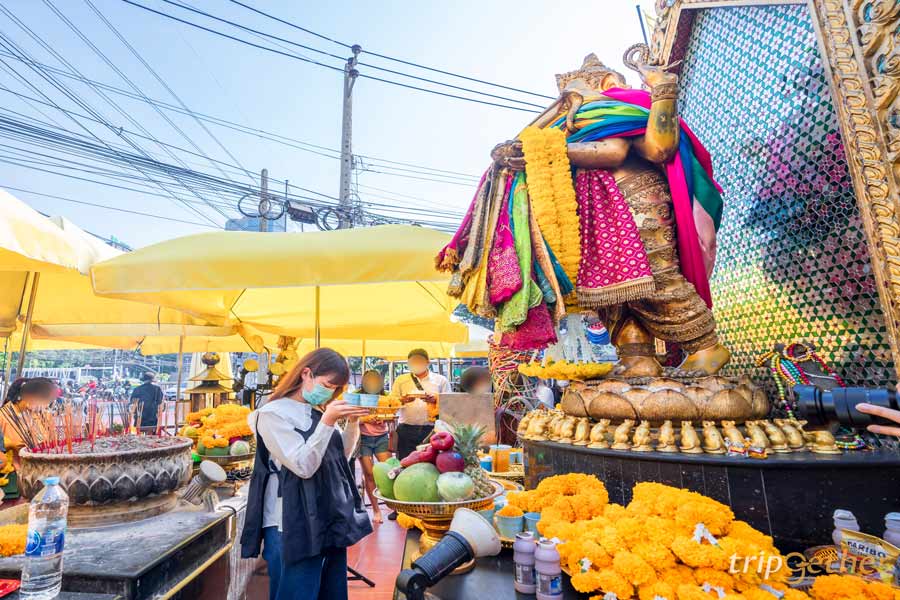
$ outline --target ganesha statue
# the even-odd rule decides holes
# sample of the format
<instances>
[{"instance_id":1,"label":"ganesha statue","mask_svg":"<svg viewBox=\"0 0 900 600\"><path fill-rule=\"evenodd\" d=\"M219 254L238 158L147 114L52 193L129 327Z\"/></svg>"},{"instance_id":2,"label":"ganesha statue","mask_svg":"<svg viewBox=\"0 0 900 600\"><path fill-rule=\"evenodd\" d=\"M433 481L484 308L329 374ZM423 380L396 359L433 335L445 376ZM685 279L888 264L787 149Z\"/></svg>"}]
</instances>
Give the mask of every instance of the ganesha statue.
<instances>
[{"instance_id":1,"label":"ganesha statue","mask_svg":"<svg viewBox=\"0 0 900 600\"><path fill-rule=\"evenodd\" d=\"M589 54L580 69L556 76L560 97L513 140L495 146L491 161L459 231L437 257L437 268L453 273L449 291L475 313L494 319L503 344L518 350L540 349L556 341L555 324L568 311L596 311L609 330L620 360L613 374L614 378L658 377L664 374L655 354L655 339L678 343L687 353L679 372L696 377L716 374L730 359L730 353L717 337L708 279L713 267L722 202L719 187L713 179L710 156L677 113L677 76L662 66L649 65L647 47L638 45L627 51L624 62L639 73L646 90L630 89L624 77Z\"/></svg>"}]
</instances>

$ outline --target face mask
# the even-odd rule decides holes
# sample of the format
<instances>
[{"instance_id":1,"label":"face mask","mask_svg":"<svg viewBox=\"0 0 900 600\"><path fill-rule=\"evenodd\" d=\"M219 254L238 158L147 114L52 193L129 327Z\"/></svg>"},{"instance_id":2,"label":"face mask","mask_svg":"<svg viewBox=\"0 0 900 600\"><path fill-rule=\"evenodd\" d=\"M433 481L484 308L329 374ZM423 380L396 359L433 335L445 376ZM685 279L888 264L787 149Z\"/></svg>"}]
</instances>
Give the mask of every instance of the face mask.
<instances>
[{"instance_id":1,"label":"face mask","mask_svg":"<svg viewBox=\"0 0 900 600\"><path fill-rule=\"evenodd\" d=\"M318 406L327 402L333 395L334 391L326 387L320 383L316 383L312 390L307 391L303 389L302 394L305 401L314 406Z\"/></svg>"}]
</instances>

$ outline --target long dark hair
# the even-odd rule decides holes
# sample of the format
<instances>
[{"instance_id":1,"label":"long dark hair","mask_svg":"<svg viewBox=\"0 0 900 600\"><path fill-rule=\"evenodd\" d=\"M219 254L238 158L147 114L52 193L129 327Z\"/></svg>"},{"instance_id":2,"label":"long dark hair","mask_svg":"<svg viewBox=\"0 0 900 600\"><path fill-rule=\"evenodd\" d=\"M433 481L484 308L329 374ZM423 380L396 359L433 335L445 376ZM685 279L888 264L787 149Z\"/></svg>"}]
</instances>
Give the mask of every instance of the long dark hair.
<instances>
[{"instance_id":1,"label":"long dark hair","mask_svg":"<svg viewBox=\"0 0 900 600\"><path fill-rule=\"evenodd\" d=\"M345 358L339 353L329 348L319 348L303 356L289 373L281 377L271 396L272 400L291 396L302 388L302 373L306 368L310 369L313 377L328 376L330 383L337 386L333 398L339 395L349 380L350 374L349 368Z\"/></svg>"},{"instance_id":2,"label":"long dark hair","mask_svg":"<svg viewBox=\"0 0 900 600\"><path fill-rule=\"evenodd\" d=\"M8 390L4 403L17 403L21 400L23 395L55 395L58 386L53 380L43 377L38 377L30 378L20 377L11 384Z\"/></svg>"}]
</instances>

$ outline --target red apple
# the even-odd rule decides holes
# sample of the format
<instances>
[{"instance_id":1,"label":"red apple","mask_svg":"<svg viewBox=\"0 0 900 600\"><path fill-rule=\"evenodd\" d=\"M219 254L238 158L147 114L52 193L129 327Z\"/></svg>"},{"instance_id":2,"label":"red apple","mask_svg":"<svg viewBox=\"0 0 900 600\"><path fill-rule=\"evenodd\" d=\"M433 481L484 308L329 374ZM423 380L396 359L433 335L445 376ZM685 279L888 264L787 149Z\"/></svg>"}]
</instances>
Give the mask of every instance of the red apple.
<instances>
[{"instance_id":1,"label":"red apple","mask_svg":"<svg viewBox=\"0 0 900 600\"><path fill-rule=\"evenodd\" d=\"M462 472L465 468L465 461L463 457L459 452L453 450L440 452L435 460L435 465L440 473L453 472Z\"/></svg>"},{"instance_id":2,"label":"red apple","mask_svg":"<svg viewBox=\"0 0 900 600\"><path fill-rule=\"evenodd\" d=\"M430 443L437 451L447 451L452 449L455 442L453 436L448 432L438 432L431 435Z\"/></svg>"}]
</instances>

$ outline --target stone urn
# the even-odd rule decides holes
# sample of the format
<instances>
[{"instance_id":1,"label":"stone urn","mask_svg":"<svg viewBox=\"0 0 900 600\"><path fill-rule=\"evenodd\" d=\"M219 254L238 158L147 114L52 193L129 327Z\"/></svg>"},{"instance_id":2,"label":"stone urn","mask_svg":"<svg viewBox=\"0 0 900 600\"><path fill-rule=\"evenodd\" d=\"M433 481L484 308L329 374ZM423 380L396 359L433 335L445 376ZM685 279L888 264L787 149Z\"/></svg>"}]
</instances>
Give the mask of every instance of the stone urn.
<instances>
[{"instance_id":1,"label":"stone urn","mask_svg":"<svg viewBox=\"0 0 900 600\"><path fill-rule=\"evenodd\" d=\"M177 503L176 490L189 482L192 470L191 439L181 437L143 435L128 435L97 438L92 451L90 441L73 444L73 453L32 452L23 448L20 452L19 480L23 495L30 500L43 488L42 478L59 475L61 484L69 496L68 524L72 527L94 527L143 519L171 510Z\"/></svg>"}]
</instances>

